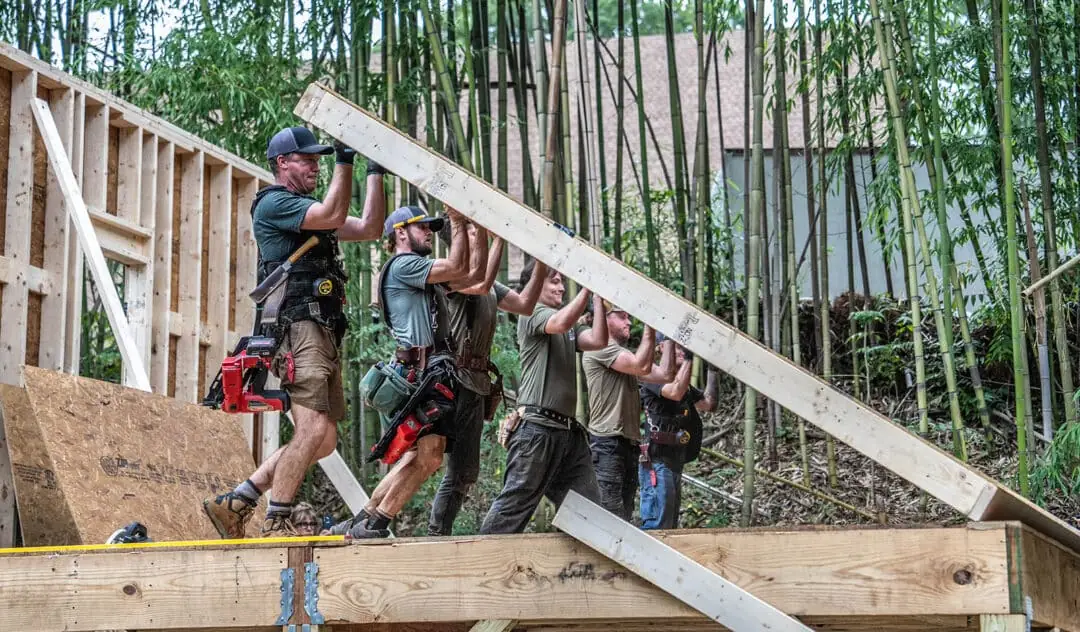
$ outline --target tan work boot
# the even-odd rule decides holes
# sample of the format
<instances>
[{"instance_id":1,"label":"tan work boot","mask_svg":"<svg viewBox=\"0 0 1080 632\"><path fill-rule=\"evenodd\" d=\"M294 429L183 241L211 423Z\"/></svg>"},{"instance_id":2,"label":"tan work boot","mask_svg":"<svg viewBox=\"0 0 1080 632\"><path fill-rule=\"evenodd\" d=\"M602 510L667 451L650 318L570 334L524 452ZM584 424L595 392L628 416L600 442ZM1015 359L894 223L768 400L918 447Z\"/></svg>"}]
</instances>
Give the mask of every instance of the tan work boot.
<instances>
[{"instance_id":1,"label":"tan work boot","mask_svg":"<svg viewBox=\"0 0 1080 632\"><path fill-rule=\"evenodd\" d=\"M274 537L297 537L299 534L290 517L281 515L272 516L268 515L265 519L259 536L265 538Z\"/></svg>"},{"instance_id":2,"label":"tan work boot","mask_svg":"<svg viewBox=\"0 0 1080 632\"><path fill-rule=\"evenodd\" d=\"M256 507L242 497L231 491L211 499L205 499L203 503L204 511L221 537L227 539L244 539L246 525Z\"/></svg>"}]
</instances>

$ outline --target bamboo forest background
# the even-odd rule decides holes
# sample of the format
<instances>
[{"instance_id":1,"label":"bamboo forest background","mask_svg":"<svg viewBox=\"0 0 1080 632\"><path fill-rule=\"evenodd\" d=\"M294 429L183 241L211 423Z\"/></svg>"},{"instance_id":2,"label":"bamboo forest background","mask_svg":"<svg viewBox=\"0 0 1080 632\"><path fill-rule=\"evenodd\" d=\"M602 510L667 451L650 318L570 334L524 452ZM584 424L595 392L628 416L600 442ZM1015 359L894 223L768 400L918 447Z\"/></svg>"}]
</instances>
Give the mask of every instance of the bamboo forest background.
<instances>
[{"instance_id":1,"label":"bamboo forest background","mask_svg":"<svg viewBox=\"0 0 1080 632\"><path fill-rule=\"evenodd\" d=\"M263 164L266 138L296 121L291 110L309 81L323 81L488 180L894 419L1075 522L1080 521L1080 434L1076 400L1078 298L1074 276L1066 273L1028 301L1019 292L1075 254L1080 233L1080 163L1073 158L1080 135L1080 3L1057 0L745 0L582 0L233 0L17 0L0 4L0 37L242 156ZM707 421L708 452L689 472L701 482L688 492L686 525L958 518L752 392L722 377L720 411ZM378 249L359 245L344 251L351 277L347 347L350 403L357 402L358 376L389 346L369 305ZM89 287L83 373L118 378L119 356ZM482 474L457 529L473 530L500 482L504 452L485 440ZM361 463L378 425L352 404L340 446L355 469L368 479L379 475ZM513 322L504 320L496 337L495 358L513 385L519 372ZM304 489L323 512L340 510L314 475ZM387 195L395 206L421 197L408 184L387 178ZM435 483L431 482L407 509L419 529ZM547 529L542 511L534 528Z\"/></svg>"}]
</instances>

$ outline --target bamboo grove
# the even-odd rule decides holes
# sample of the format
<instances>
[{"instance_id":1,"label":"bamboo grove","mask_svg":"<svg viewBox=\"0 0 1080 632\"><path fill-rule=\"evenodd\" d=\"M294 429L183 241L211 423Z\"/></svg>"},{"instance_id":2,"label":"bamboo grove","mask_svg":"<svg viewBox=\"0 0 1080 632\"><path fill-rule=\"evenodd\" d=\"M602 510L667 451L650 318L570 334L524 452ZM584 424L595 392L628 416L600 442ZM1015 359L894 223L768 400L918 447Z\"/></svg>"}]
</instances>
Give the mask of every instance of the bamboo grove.
<instances>
[{"instance_id":1,"label":"bamboo grove","mask_svg":"<svg viewBox=\"0 0 1080 632\"><path fill-rule=\"evenodd\" d=\"M1073 157L1080 135L1080 4L1061 0L626 0L262 0L179 2L21 0L0 5L0 37L257 162L272 131L293 122L291 108L307 82L320 80L574 231L967 461L1003 454L1010 463L1006 481L1042 502L1049 493L1080 493L1080 434L1074 397L1078 299L1074 275L1061 274L1027 300L1020 292L1076 254L1080 230L1080 162ZM799 486L824 490L838 485L837 446L756 393L731 384L743 440L743 470L742 523L752 521L756 473L779 468L780 445L797 443ZM378 356L385 343L368 307L381 255L373 248L348 252L352 332L346 342L353 370ZM376 426L355 410L344 450L357 466ZM418 192L390 177L386 191L394 205L420 202ZM515 375L512 334L502 337L508 374ZM694 379L703 386L708 372L698 363Z\"/></svg>"}]
</instances>

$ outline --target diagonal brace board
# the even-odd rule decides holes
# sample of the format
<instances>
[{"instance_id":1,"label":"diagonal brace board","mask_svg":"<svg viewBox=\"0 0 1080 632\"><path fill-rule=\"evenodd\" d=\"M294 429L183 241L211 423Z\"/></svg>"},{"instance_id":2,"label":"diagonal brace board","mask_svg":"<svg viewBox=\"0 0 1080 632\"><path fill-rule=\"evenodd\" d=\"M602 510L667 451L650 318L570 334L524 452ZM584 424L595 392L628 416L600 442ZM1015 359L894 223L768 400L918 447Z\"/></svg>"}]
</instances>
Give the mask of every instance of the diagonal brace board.
<instances>
[{"instance_id":1,"label":"diagonal brace board","mask_svg":"<svg viewBox=\"0 0 1080 632\"><path fill-rule=\"evenodd\" d=\"M111 327L115 335L127 373L132 377L134 386L145 391L151 391L150 381L138 346L133 335L113 281L80 189L47 102L36 98L31 109L47 150L49 162L61 191L97 288L102 298Z\"/></svg>"},{"instance_id":2,"label":"diagonal brace board","mask_svg":"<svg viewBox=\"0 0 1080 632\"><path fill-rule=\"evenodd\" d=\"M400 177L567 276L592 289L719 368L972 519L1019 519L1080 552L1080 532L1013 492L915 435L708 313L584 241L565 234L549 220L321 85L311 84L299 102L295 114L356 149Z\"/></svg>"},{"instance_id":3,"label":"diagonal brace board","mask_svg":"<svg viewBox=\"0 0 1080 632\"><path fill-rule=\"evenodd\" d=\"M571 490L564 499L553 521L554 526L626 568L734 632L760 631L785 632L810 632L810 628L768 603L758 598L687 556Z\"/></svg>"}]
</instances>

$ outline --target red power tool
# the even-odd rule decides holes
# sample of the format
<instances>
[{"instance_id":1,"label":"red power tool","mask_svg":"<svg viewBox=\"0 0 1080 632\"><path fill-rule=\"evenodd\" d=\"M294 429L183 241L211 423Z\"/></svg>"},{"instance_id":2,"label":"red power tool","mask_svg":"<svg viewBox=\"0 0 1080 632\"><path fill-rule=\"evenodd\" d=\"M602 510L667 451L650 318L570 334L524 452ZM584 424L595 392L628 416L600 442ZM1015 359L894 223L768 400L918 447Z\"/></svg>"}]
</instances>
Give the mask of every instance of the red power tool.
<instances>
[{"instance_id":1,"label":"red power tool","mask_svg":"<svg viewBox=\"0 0 1080 632\"><path fill-rule=\"evenodd\" d=\"M243 336L232 353L223 360L218 374L212 383L202 405L232 413L256 413L272 411L284 412L290 409L289 395L284 390L266 390L265 384L270 372L270 363L277 348L277 341L271 337L261 336ZM287 369L291 375L293 369L290 365ZM286 360L291 363L291 353Z\"/></svg>"}]
</instances>

